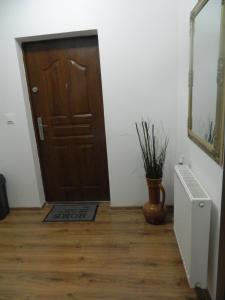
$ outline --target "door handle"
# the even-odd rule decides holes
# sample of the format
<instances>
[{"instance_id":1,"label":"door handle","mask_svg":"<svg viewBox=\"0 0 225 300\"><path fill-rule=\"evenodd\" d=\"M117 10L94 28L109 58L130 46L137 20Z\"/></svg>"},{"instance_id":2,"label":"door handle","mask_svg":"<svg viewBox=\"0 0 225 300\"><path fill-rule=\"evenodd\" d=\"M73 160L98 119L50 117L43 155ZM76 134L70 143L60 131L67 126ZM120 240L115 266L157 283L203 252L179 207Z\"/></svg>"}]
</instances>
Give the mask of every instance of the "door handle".
<instances>
[{"instance_id":1,"label":"door handle","mask_svg":"<svg viewBox=\"0 0 225 300\"><path fill-rule=\"evenodd\" d=\"M42 123L42 119L41 117L37 117L37 121L39 134L39 137L41 141L44 141L45 137L44 139L44 132L43 128L47 127L47 125L45 125Z\"/></svg>"}]
</instances>

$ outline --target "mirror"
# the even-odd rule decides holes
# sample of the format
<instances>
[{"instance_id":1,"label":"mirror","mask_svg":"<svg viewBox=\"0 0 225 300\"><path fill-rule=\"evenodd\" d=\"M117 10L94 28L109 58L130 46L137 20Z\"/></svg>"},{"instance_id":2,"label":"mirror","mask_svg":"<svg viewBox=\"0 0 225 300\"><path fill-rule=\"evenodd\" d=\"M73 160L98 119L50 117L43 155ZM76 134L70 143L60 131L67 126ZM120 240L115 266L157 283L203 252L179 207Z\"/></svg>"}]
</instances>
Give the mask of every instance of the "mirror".
<instances>
[{"instance_id":1,"label":"mirror","mask_svg":"<svg viewBox=\"0 0 225 300\"><path fill-rule=\"evenodd\" d=\"M223 36L225 35L224 6L223 1L219 0L200 0L192 11L190 20L191 30L190 59L189 82L189 106L188 133L189 137L196 143L216 161L221 164L223 159L224 107L224 56L225 58L224 44L225 40Z\"/></svg>"}]
</instances>

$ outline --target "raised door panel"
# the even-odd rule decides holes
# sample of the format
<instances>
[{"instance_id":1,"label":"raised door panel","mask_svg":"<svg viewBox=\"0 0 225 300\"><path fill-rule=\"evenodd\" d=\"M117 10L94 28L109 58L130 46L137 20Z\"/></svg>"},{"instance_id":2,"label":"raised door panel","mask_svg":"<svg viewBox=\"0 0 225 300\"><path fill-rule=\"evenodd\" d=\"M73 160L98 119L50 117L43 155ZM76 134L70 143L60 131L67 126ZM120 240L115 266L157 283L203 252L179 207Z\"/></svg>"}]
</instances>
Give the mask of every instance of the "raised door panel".
<instances>
[{"instance_id":1,"label":"raised door panel","mask_svg":"<svg viewBox=\"0 0 225 300\"><path fill-rule=\"evenodd\" d=\"M80 151L81 170L80 175L82 179L82 183L81 187L84 200L85 200L89 199L93 201L96 201L101 198L100 179L100 174L98 166L98 163L96 159L96 148L94 144L87 144L83 145L80 145L79 149Z\"/></svg>"},{"instance_id":2,"label":"raised door panel","mask_svg":"<svg viewBox=\"0 0 225 300\"><path fill-rule=\"evenodd\" d=\"M55 138L64 136L65 137L81 136L88 135L91 133L92 127L90 124L79 124L75 125L55 125L53 128L53 135Z\"/></svg>"},{"instance_id":3,"label":"raised door panel","mask_svg":"<svg viewBox=\"0 0 225 300\"><path fill-rule=\"evenodd\" d=\"M88 66L80 64L79 62L74 59L70 58L69 60L69 58L65 61L67 61L68 75L68 102L69 100L71 110L69 111L75 116L82 115L91 114L90 107L89 99L88 86L87 80Z\"/></svg>"},{"instance_id":4,"label":"raised door panel","mask_svg":"<svg viewBox=\"0 0 225 300\"><path fill-rule=\"evenodd\" d=\"M78 147L74 147L70 144L66 145L51 146L48 152L51 152L51 156L48 160L49 163L47 172L48 178L51 176L51 182L53 183L50 187L50 194L57 198L55 199L61 199L58 201L82 201L82 191L80 187L81 186L80 175L80 171L79 154Z\"/></svg>"},{"instance_id":5,"label":"raised door panel","mask_svg":"<svg viewBox=\"0 0 225 300\"><path fill-rule=\"evenodd\" d=\"M46 82L47 94L49 110L49 113L51 117L65 116L68 114L68 111L65 94L65 84L62 76L63 70L63 66L61 60L58 59L50 63L47 67L43 69L43 73L44 75L43 77Z\"/></svg>"}]
</instances>

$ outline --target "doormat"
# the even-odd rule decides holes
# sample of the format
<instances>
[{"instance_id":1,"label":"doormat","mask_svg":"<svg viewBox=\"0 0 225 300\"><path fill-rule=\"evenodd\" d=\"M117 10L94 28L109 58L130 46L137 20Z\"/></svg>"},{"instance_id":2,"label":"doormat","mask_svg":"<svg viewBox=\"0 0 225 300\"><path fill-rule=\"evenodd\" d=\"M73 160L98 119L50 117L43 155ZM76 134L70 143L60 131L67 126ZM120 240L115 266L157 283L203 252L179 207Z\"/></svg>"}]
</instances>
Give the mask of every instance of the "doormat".
<instances>
[{"instance_id":1,"label":"doormat","mask_svg":"<svg viewBox=\"0 0 225 300\"><path fill-rule=\"evenodd\" d=\"M50 212L47 215L43 221L44 222L63 222L84 221L95 221L95 219L98 207L98 204L92 203L84 203L86 204L58 205L54 205Z\"/></svg>"}]
</instances>

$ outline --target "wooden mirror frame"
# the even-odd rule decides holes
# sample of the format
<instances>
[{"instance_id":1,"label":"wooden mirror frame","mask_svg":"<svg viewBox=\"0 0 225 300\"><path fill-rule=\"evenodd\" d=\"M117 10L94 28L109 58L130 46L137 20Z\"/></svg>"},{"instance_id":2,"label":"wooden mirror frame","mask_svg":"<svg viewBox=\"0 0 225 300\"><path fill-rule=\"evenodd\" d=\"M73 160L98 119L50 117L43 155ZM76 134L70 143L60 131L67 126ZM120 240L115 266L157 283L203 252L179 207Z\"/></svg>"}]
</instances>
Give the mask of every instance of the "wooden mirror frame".
<instances>
[{"instance_id":1,"label":"wooden mirror frame","mask_svg":"<svg viewBox=\"0 0 225 300\"><path fill-rule=\"evenodd\" d=\"M206 141L198 135L192 130L192 103L193 81L193 66L194 44L194 36L195 18L203 8L210 0L199 0L198 2L191 12L190 19L190 55L189 78L189 99L188 122L188 135L190 139L194 142L205 152L219 164L222 165L223 161L224 137L224 117L225 109L224 111L225 95L224 73L225 55L225 37L224 39L225 31L225 13L224 4L225 0L221 0L221 20L220 39L219 52L217 74L217 90L216 111L215 130L215 134L213 144L211 144Z\"/></svg>"}]
</instances>

